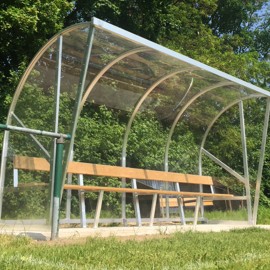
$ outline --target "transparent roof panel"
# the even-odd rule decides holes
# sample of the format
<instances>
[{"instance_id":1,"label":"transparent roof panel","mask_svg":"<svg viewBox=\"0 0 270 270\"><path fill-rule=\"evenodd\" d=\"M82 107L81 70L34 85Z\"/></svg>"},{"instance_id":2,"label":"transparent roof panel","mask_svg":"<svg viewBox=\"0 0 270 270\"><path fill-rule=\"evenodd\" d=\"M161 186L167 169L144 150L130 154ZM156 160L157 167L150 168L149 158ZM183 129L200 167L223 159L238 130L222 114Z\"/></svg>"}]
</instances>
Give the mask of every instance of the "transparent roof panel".
<instances>
[{"instance_id":1,"label":"transparent roof panel","mask_svg":"<svg viewBox=\"0 0 270 270\"><path fill-rule=\"evenodd\" d=\"M25 127L55 131L56 90L60 85L59 116L58 131L65 133L71 133L74 137L79 114L84 117L93 117L93 112L101 106L120 114L123 128L120 134L117 138L119 145L129 144L129 132L133 133L133 123L137 116L149 113L155 118L166 131L166 135L163 139L165 149L171 139L180 136L174 132L183 123L190 132L196 131L201 137L216 116L232 103L253 95L269 96L268 92L262 89L156 44L93 17L92 23L79 24L71 27L54 37L45 45L34 59L23 78L14 98L8 122L18 124L19 120ZM59 53L61 61L61 73L59 74ZM60 49L58 41L62 37L62 46ZM66 149L66 153L70 153L72 145ZM89 62L86 58L89 49ZM60 75L60 84L56 82ZM31 101L34 95L36 102ZM121 146L118 153L121 157ZM83 67L87 67L85 74Z\"/></svg>"},{"instance_id":2,"label":"transparent roof panel","mask_svg":"<svg viewBox=\"0 0 270 270\"><path fill-rule=\"evenodd\" d=\"M65 140L64 159L64 169L70 160L170 171L198 174L205 173L204 169L205 156L209 162L218 163L224 170L222 151L218 151L221 155L214 158L216 144L222 145L214 133L218 129L226 129L222 123L222 116L231 111L236 114L237 124L244 115L239 116L239 102L254 98L262 97L265 102L258 102L264 109L259 112L268 112L270 104L264 100L270 97L270 92L220 71L140 37L93 17L91 22L78 24L65 29L48 41L31 62L19 84L12 102L6 124L34 129L67 134L71 134L71 140ZM4 139L2 155L0 179L6 188L4 192L4 218L19 218L22 213L31 213L33 198L37 198L36 206L43 210L32 217L39 218L50 211L52 172L20 172L20 181L24 186L35 185L36 189L9 193L10 188L16 186L13 169L13 158L17 155L45 158L53 165L55 140L52 138L9 131ZM236 147L229 150L242 154L243 131L237 126L238 138L234 141ZM229 173L242 181L243 169L242 155L237 165L227 162L230 167L239 166L236 170L240 176L227 169ZM63 184L67 178L63 168ZM255 144L254 149L262 149ZM265 119L264 133L267 125ZM207 137L213 141L206 142ZM14 204L9 203L11 197ZM214 159L220 158L220 162ZM22 198L26 203L22 204Z\"/></svg>"}]
</instances>

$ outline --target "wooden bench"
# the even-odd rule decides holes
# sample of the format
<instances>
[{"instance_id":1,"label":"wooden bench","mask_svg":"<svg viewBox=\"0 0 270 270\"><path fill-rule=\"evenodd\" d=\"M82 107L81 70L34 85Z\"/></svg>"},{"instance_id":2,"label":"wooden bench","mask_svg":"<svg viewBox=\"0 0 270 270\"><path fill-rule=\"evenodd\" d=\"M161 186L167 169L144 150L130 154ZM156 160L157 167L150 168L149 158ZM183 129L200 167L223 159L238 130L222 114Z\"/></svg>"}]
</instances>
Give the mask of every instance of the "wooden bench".
<instances>
[{"instance_id":1,"label":"wooden bench","mask_svg":"<svg viewBox=\"0 0 270 270\"><path fill-rule=\"evenodd\" d=\"M180 201L184 198L196 198L194 217L194 225L197 224L199 208L202 204L203 200L220 200L227 199L231 200L235 197L230 194L222 194L199 192L180 191L180 184L205 185L213 185L212 177L208 176L204 176L161 171L122 167L87 163L77 162L69 162L67 173L71 174L109 177L113 177L121 179L130 179L132 184L132 188L122 187L99 186L89 185L86 186L82 185L64 184L64 189L69 190L73 190L93 192L99 192L98 200L95 214L94 227L98 227L99 220L104 192L109 192L130 193L134 194L134 204L137 223L140 227L141 223L138 195L153 195L152 204L150 214L150 225L153 225L156 204L158 195L165 195L176 196L178 204L182 224L185 224L185 219L182 202ZM17 170L46 171L50 171L50 165L45 159L39 158L19 156L14 156L14 169ZM157 181L165 182L175 184L176 190L174 191L169 190L139 189L137 187L136 180Z\"/></svg>"},{"instance_id":2,"label":"wooden bench","mask_svg":"<svg viewBox=\"0 0 270 270\"><path fill-rule=\"evenodd\" d=\"M178 207L178 203L177 198L172 198L170 197L167 199L163 197L161 197L159 201L160 205L161 208L165 208L167 206L167 202L169 207L170 208L174 208ZM196 205L196 199L195 197L193 198L182 198L182 202L184 207L195 207ZM203 205L206 206L213 206L213 200L203 200Z\"/></svg>"}]
</instances>

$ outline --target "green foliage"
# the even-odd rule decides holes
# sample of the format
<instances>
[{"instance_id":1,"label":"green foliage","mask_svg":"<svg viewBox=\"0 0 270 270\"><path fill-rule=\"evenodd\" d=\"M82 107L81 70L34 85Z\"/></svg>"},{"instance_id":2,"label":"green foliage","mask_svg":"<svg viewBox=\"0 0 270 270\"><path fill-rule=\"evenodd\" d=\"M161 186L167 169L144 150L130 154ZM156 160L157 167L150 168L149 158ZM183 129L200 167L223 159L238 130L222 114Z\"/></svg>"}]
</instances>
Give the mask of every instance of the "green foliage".
<instances>
[{"instance_id":1,"label":"green foliage","mask_svg":"<svg viewBox=\"0 0 270 270\"><path fill-rule=\"evenodd\" d=\"M245 270L258 269L268 269L269 264L270 238L269 231L256 228L248 228L250 229L234 230L229 232L209 233L195 232L177 233L168 237L163 237L141 241L132 240L124 241L120 241L115 238L89 238L84 244L72 244L68 245L58 244L38 244L23 237L1 235L0 247L1 253L0 258L0 262L2 269L92 269L205 269L241 269Z\"/></svg>"},{"instance_id":2,"label":"green foliage","mask_svg":"<svg viewBox=\"0 0 270 270\"><path fill-rule=\"evenodd\" d=\"M270 224L270 220L269 205L269 197L268 200L268 205L266 206L260 206L258 209L257 225L258 224ZM263 198L263 193L262 196Z\"/></svg>"},{"instance_id":3,"label":"green foliage","mask_svg":"<svg viewBox=\"0 0 270 270\"><path fill-rule=\"evenodd\" d=\"M0 101L4 106L0 117L0 121L3 122L6 116L8 107L10 103L10 96L12 96L17 85L18 81L29 62L34 55L46 41L49 38L57 32L61 30L63 26L64 19L73 6L69 1L63 0L50 1L48 0L39 1L27 0L16 0L12 1L4 0L0 2Z\"/></svg>"},{"instance_id":4,"label":"green foliage","mask_svg":"<svg viewBox=\"0 0 270 270\"><path fill-rule=\"evenodd\" d=\"M129 136L127 152L127 161L129 167L134 167L156 169L163 169L164 163L164 154L167 131L155 117L152 113L144 114L139 113L136 117L131 128L131 131Z\"/></svg>"},{"instance_id":5,"label":"green foliage","mask_svg":"<svg viewBox=\"0 0 270 270\"><path fill-rule=\"evenodd\" d=\"M2 217L5 219L44 219L47 214L48 200L49 194L48 189L44 190L39 190L41 189L34 188L24 191L19 188L14 193L14 189L12 192L6 192L4 195L4 207Z\"/></svg>"},{"instance_id":6,"label":"green foliage","mask_svg":"<svg viewBox=\"0 0 270 270\"><path fill-rule=\"evenodd\" d=\"M182 1L165 0L137 1L117 0L71 1L63 0L49 1L17 0L9 1L5 0L0 2L0 99L2 111L0 122L4 122L12 96L18 82L30 60L47 39L63 28L77 22L89 20L93 16L98 17L165 46L265 88L269 89L270 70L269 55L269 9L260 12L261 7L267 7L267 1L214 0ZM84 107L78 126L75 142L75 160L116 165L120 164L125 127L130 114L91 104ZM127 155L128 166L163 170L165 149L170 126L167 122L160 120L154 113L144 112L137 115L132 126L128 142ZM45 129L53 126L53 114L54 90L52 85L44 92L36 81L46 79L36 69L26 84L15 113L24 119L24 124L32 128ZM221 117L214 127L208 141L207 148L223 161L234 168L239 174L243 172L238 111L233 109ZM195 118L198 111L191 113L190 123L177 126L170 145L169 158L169 170L174 171L198 173L197 155L201 131L196 128L199 119ZM266 104L260 101L257 103L244 105L247 116L247 131L251 182L254 187L260 152L261 124L264 112L255 109ZM75 100L65 91L61 96L60 108L61 112L59 131L65 133L70 130L71 110ZM15 147L8 153L11 157L20 147L20 154L31 155L36 152L36 145L25 135L11 136L11 144ZM263 184L262 188L264 195L261 204L269 206L270 184L264 180L269 178L269 143L267 147ZM218 176L234 188L234 184L222 170L207 159L205 163L204 173ZM119 179L86 179L86 183L107 184L114 186L120 186ZM42 206L44 199L39 193L31 194L30 204L35 209L34 202ZM119 198L109 194L105 199L105 205L115 205L119 210ZM219 104L208 104L207 110L202 110L207 104L201 101L201 114L212 113ZM43 145L50 151L52 142L44 138L39 138ZM11 206L18 207L15 202L16 196L11 195L7 201ZM23 206L27 194L20 194L20 202ZM102 55L104 61L111 60L111 55ZM29 176L23 175L21 179L27 183ZM161 94L157 101L166 104ZM34 180L48 183L40 176ZM96 195L90 195L89 199L96 200ZM157 104L158 109L163 110L162 104ZM11 186L11 177L6 183ZM3 140L0 134L0 145Z\"/></svg>"},{"instance_id":7,"label":"green foliage","mask_svg":"<svg viewBox=\"0 0 270 270\"><path fill-rule=\"evenodd\" d=\"M121 123L119 112L107 109L105 106L101 106L95 109L93 109L88 112L84 111L78 122L78 127L76 132L75 153L75 159L80 161L81 160L92 162L99 162L108 164L115 165L119 164L121 156L122 146L122 139L124 135L124 123Z\"/></svg>"}]
</instances>

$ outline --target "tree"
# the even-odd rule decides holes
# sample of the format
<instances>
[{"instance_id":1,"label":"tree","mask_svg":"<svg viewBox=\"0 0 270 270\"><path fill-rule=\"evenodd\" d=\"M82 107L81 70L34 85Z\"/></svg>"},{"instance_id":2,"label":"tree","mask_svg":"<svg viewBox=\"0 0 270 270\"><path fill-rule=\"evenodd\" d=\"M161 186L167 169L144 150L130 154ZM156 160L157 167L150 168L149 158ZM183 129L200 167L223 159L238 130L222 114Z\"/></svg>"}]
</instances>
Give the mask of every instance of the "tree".
<instances>
[{"instance_id":1,"label":"tree","mask_svg":"<svg viewBox=\"0 0 270 270\"><path fill-rule=\"evenodd\" d=\"M260 1L250 0L246 1L230 0L219 0L216 11L204 20L210 28L214 35L222 39L225 47L230 47L238 57L244 60L245 64L244 67L248 69L245 76L240 74L239 77L256 84L264 88L270 88L270 72L269 53L270 43L269 18L270 6L268 0Z\"/></svg>"},{"instance_id":2,"label":"tree","mask_svg":"<svg viewBox=\"0 0 270 270\"><path fill-rule=\"evenodd\" d=\"M21 75L33 56L45 41L65 26L84 21L89 21L94 16L158 43L231 74L261 86L268 90L270 69L269 60L269 17L263 17L259 11L267 1L263 1L217 0L199 0L195 1L187 0L182 1L172 0L159 1L155 0L120 0L112 1L108 0L78 1L58 0L52 2L47 0L17 0L9 1L5 0L0 3L0 62L1 66L0 89L0 101L4 106L1 122L4 120L11 97ZM129 117L115 110L90 104L85 106L82 117L79 122L75 148L75 158L110 164L117 164L120 158L122 138L125 127L121 118ZM134 121L129 140L128 157L132 162L132 166L159 168L163 166L164 144L168 135L168 126L158 121L155 115L138 115ZM196 171L197 166L195 159L198 150L195 142L200 135L194 124L189 131L183 126L177 127L172 143L170 153L170 167L174 170ZM218 143L228 150L225 156L225 160L236 166L239 171L243 168L239 160L240 152L234 152L235 148L231 140L224 142L227 138L226 133L230 135L239 135L239 121L232 122L231 114L227 114L220 121L220 125L228 129L223 133L224 129L214 137L210 147L216 155L222 157L223 153L217 147ZM40 119L31 119L31 115L35 116L36 111L26 110L22 107L22 114L27 114L35 127ZM42 109L49 115L43 96L36 96L43 104ZM62 111L70 109L67 104L74 102L68 95ZM257 128L252 129L253 123L248 123L247 128L250 134L257 132ZM250 140L250 149L257 155L256 149L259 147ZM208 164L209 172L216 172L221 175L220 171ZM26 151L32 150L28 145L24 145ZM269 194L269 187L266 185L265 194ZM252 117L252 109L247 112ZM182 153L183 161L179 162ZM43 111L39 110L38 117ZM186 158L190 162L183 162Z\"/></svg>"},{"instance_id":3,"label":"tree","mask_svg":"<svg viewBox=\"0 0 270 270\"><path fill-rule=\"evenodd\" d=\"M64 20L68 12L70 12L73 5L68 0L54 0L56 1L42 0L37 1L35 0L4 0L0 2L0 102L3 107L0 121L3 122L6 116L8 107L17 84L25 69L34 55L48 39L63 28Z\"/></svg>"}]
</instances>

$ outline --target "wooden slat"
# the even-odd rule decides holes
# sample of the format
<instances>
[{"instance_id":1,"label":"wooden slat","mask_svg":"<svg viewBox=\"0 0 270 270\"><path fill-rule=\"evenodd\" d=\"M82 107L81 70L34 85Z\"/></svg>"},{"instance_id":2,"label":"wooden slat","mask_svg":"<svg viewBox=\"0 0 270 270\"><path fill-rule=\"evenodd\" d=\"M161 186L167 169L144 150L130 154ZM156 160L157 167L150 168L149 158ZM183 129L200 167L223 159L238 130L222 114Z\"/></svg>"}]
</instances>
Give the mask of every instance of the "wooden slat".
<instances>
[{"instance_id":1,"label":"wooden slat","mask_svg":"<svg viewBox=\"0 0 270 270\"><path fill-rule=\"evenodd\" d=\"M186 183L198 184L209 185L213 185L213 181L211 176L204 176L188 174L185 176L187 177L187 181ZM184 183L183 181L182 183Z\"/></svg>"},{"instance_id":2,"label":"wooden slat","mask_svg":"<svg viewBox=\"0 0 270 270\"><path fill-rule=\"evenodd\" d=\"M116 166L104 165L87 163L75 162L71 162L68 167L68 171L75 174L94 175L99 176L116 177L133 179L133 178L137 179L146 180L166 181L175 182L181 181L185 181L185 174L170 173L151 170L138 169L134 168L127 168Z\"/></svg>"},{"instance_id":3,"label":"wooden slat","mask_svg":"<svg viewBox=\"0 0 270 270\"><path fill-rule=\"evenodd\" d=\"M70 162L68 168L68 173L101 176L111 177L135 179L146 180L151 180L169 182L197 184L211 185L213 184L212 177L208 176L203 176L160 171L153 170L149 170L116 166L104 165L87 163L77 162ZM37 158L21 156L14 156L14 168L19 169L31 170L40 171L49 171L50 166L47 160L43 158Z\"/></svg>"},{"instance_id":4,"label":"wooden slat","mask_svg":"<svg viewBox=\"0 0 270 270\"><path fill-rule=\"evenodd\" d=\"M203 176L187 174L150 170L141 169L115 166L95 164L78 162L70 162L68 168L68 173L90 175L101 176L114 177L134 179L147 180L151 180L169 182L197 184L211 185L213 184L212 177L208 176Z\"/></svg>"},{"instance_id":5,"label":"wooden slat","mask_svg":"<svg viewBox=\"0 0 270 270\"><path fill-rule=\"evenodd\" d=\"M196 198L182 198L183 201L185 206L195 206L196 202ZM178 207L178 203L177 198L168 198L169 202L169 207ZM213 201L211 200L203 200L204 207L205 206L213 206ZM162 198L161 200L160 198L160 207L164 208L165 206L166 208L166 198Z\"/></svg>"},{"instance_id":6,"label":"wooden slat","mask_svg":"<svg viewBox=\"0 0 270 270\"><path fill-rule=\"evenodd\" d=\"M176 195L188 197L200 196L205 197L203 196L212 197L225 197L229 198L234 196L230 194L215 194L209 193L193 192L179 191L181 192L174 191L160 190L142 189L122 188L114 187L94 186L90 186L70 185L66 185L68 184L64 185L64 189L73 190L80 190L97 192L102 190L108 192L132 193L144 194L148 195L153 194L172 195Z\"/></svg>"},{"instance_id":7,"label":"wooden slat","mask_svg":"<svg viewBox=\"0 0 270 270\"><path fill-rule=\"evenodd\" d=\"M21 169L35 171L50 171L50 165L48 161L44 158L29 157L21 156L14 156L14 160L13 161L15 170L16 169Z\"/></svg>"}]
</instances>

